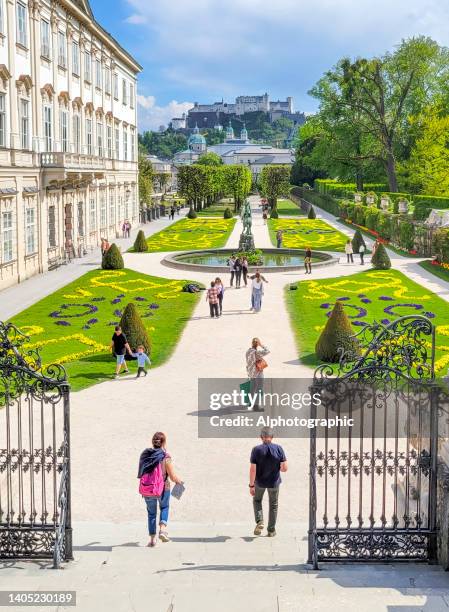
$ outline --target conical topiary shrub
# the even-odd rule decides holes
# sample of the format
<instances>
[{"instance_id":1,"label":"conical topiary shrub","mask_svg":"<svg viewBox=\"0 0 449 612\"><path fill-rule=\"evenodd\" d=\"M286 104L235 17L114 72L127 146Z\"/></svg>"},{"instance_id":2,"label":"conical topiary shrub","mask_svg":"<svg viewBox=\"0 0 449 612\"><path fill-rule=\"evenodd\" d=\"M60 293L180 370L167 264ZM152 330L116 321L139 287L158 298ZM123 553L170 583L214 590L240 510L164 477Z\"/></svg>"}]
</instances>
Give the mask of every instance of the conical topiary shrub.
<instances>
[{"instance_id":1,"label":"conical topiary shrub","mask_svg":"<svg viewBox=\"0 0 449 612\"><path fill-rule=\"evenodd\" d=\"M196 219L197 217L197 212L192 208L194 207L190 207L190 209L187 215L187 218L192 219Z\"/></svg>"},{"instance_id":2,"label":"conical topiary shrub","mask_svg":"<svg viewBox=\"0 0 449 612\"><path fill-rule=\"evenodd\" d=\"M121 329L125 335L132 350L135 351L139 345L144 345L146 354L150 354L150 346L151 348L149 337L143 322L134 303L128 303L123 312L120 322Z\"/></svg>"},{"instance_id":3,"label":"conical topiary shrub","mask_svg":"<svg viewBox=\"0 0 449 612\"><path fill-rule=\"evenodd\" d=\"M108 270L115 270L124 268L124 261L119 249L115 243L113 243L108 250L104 255L102 261L102 268Z\"/></svg>"},{"instance_id":4,"label":"conical topiary shrub","mask_svg":"<svg viewBox=\"0 0 449 612\"><path fill-rule=\"evenodd\" d=\"M373 268L381 270L386 270L391 268L391 261L385 248L383 244L379 243L371 260Z\"/></svg>"},{"instance_id":5,"label":"conical topiary shrub","mask_svg":"<svg viewBox=\"0 0 449 612\"><path fill-rule=\"evenodd\" d=\"M145 252L148 250L148 246L143 230L139 230L134 243L133 248L135 252Z\"/></svg>"},{"instance_id":6,"label":"conical topiary shrub","mask_svg":"<svg viewBox=\"0 0 449 612\"><path fill-rule=\"evenodd\" d=\"M316 214L313 206L310 206L308 213L308 219L316 219Z\"/></svg>"},{"instance_id":7,"label":"conical topiary shrub","mask_svg":"<svg viewBox=\"0 0 449 612\"><path fill-rule=\"evenodd\" d=\"M359 230L356 230L356 231L352 239L352 245L354 254L355 253L359 253L360 246L363 244L366 248L366 244L364 240L363 236Z\"/></svg>"},{"instance_id":8,"label":"conical topiary shrub","mask_svg":"<svg viewBox=\"0 0 449 612\"><path fill-rule=\"evenodd\" d=\"M225 210L223 215L224 219L231 219L233 216L231 209L228 206Z\"/></svg>"},{"instance_id":9,"label":"conical topiary shrub","mask_svg":"<svg viewBox=\"0 0 449 612\"><path fill-rule=\"evenodd\" d=\"M341 302L337 301L329 318L316 344L315 349L316 355L321 361L335 363L339 361L342 355L342 351L347 358L351 359L355 359L359 353L359 347L358 342L354 337L354 332L348 317Z\"/></svg>"}]
</instances>

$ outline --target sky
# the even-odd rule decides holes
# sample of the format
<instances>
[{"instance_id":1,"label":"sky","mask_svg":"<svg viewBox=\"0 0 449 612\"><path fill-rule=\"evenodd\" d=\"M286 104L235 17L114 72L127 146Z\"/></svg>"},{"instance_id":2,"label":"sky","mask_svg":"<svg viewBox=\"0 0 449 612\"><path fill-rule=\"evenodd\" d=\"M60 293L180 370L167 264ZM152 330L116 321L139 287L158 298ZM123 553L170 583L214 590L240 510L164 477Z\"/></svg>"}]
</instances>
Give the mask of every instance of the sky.
<instances>
[{"instance_id":1,"label":"sky","mask_svg":"<svg viewBox=\"0 0 449 612\"><path fill-rule=\"evenodd\" d=\"M193 102L208 103L223 99L232 103L237 95L258 95L268 92L271 99L293 97L295 110L313 112L318 104L307 93L321 75L342 57L372 56L390 50L404 38L421 34L430 36L443 45L449 45L449 0L277 0L273 2L269 0L91 0L91 6L96 18L143 66L143 72L139 75L138 90L139 131L157 129L193 106Z\"/></svg>"}]
</instances>

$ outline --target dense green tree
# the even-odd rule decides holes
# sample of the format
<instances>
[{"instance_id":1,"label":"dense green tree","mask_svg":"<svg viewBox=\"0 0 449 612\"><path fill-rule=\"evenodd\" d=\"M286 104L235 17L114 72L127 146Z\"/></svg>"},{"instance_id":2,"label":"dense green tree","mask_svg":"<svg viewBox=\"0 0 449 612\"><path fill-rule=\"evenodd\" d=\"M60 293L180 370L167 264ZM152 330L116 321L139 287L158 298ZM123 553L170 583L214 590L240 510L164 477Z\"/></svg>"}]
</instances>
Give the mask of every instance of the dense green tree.
<instances>
[{"instance_id":1,"label":"dense green tree","mask_svg":"<svg viewBox=\"0 0 449 612\"><path fill-rule=\"evenodd\" d=\"M446 81L449 67L448 52L431 39L421 36L403 41L392 53L370 59L359 58L354 61L344 58L318 82L311 92L320 102L320 118L328 135L326 123L329 119L337 130L339 143L346 139L355 144L347 148L352 158L357 150L357 143L360 143L360 161L382 164L391 192L398 191L397 159L404 155L410 144L409 116L417 116L441 89ZM342 133L339 134L338 120L342 120ZM332 111L337 111L333 120Z\"/></svg>"},{"instance_id":2,"label":"dense green tree","mask_svg":"<svg viewBox=\"0 0 449 612\"><path fill-rule=\"evenodd\" d=\"M134 303L130 302L126 306L124 310L120 321L120 325L130 347L134 351L136 351L138 346L143 345L146 353L150 355L151 346L148 334L144 324Z\"/></svg>"},{"instance_id":3,"label":"dense green tree","mask_svg":"<svg viewBox=\"0 0 449 612\"><path fill-rule=\"evenodd\" d=\"M276 210L278 197L288 195L290 190L290 166L284 165L267 165L261 171L259 179L259 183L262 194L267 197L269 203L272 210Z\"/></svg>"},{"instance_id":4,"label":"dense green tree","mask_svg":"<svg viewBox=\"0 0 449 612\"><path fill-rule=\"evenodd\" d=\"M140 153L138 158L139 184L139 200L145 205L149 205L151 202L151 195L153 191L154 172L150 161L146 158L144 154Z\"/></svg>"},{"instance_id":5,"label":"dense green tree","mask_svg":"<svg viewBox=\"0 0 449 612\"><path fill-rule=\"evenodd\" d=\"M187 138L185 134L168 129L164 132L158 132L146 131L139 135L139 144L141 144L145 150L147 154L155 155L162 159L172 159L177 152L187 149Z\"/></svg>"},{"instance_id":6,"label":"dense green tree","mask_svg":"<svg viewBox=\"0 0 449 612\"><path fill-rule=\"evenodd\" d=\"M351 325L349 318L346 313L342 302L337 300L322 332L316 344L315 351L317 356L321 361L333 363L339 362L343 355L348 359L352 360L356 358L360 351L357 339L354 336L354 331Z\"/></svg>"},{"instance_id":7,"label":"dense green tree","mask_svg":"<svg viewBox=\"0 0 449 612\"><path fill-rule=\"evenodd\" d=\"M108 270L115 270L124 268L124 261L119 249L114 242L103 256L102 261L102 268Z\"/></svg>"},{"instance_id":8,"label":"dense green tree","mask_svg":"<svg viewBox=\"0 0 449 612\"><path fill-rule=\"evenodd\" d=\"M197 164L209 166L219 166L223 165L223 161L221 157L217 154L213 152L204 152L195 163Z\"/></svg>"},{"instance_id":9,"label":"dense green tree","mask_svg":"<svg viewBox=\"0 0 449 612\"><path fill-rule=\"evenodd\" d=\"M225 194L233 197L234 201L234 212L239 212L244 201L250 192L252 184L252 174L248 167L241 165L225 165L223 169L223 190Z\"/></svg>"}]
</instances>

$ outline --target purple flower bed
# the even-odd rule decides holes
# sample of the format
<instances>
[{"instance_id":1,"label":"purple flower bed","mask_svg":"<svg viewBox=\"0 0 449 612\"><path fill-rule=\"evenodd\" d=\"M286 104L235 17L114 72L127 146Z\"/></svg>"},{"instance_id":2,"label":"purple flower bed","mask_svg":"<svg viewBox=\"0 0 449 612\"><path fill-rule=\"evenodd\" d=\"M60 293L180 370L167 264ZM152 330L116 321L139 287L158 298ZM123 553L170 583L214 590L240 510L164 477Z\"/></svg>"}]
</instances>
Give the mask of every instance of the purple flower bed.
<instances>
[{"instance_id":1,"label":"purple flower bed","mask_svg":"<svg viewBox=\"0 0 449 612\"><path fill-rule=\"evenodd\" d=\"M430 319L435 318L436 315L434 313L430 312L425 312L424 314L426 317Z\"/></svg>"},{"instance_id":2,"label":"purple flower bed","mask_svg":"<svg viewBox=\"0 0 449 612\"><path fill-rule=\"evenodd\" d=\"M401 307L406 307L413 308L416 310L420 310L424 309L422 304L410 303L397 303L384 308L384 312L387 314L391 315L395 315L394 311L392 311L396 308Z\"/></svg>"},{"instance_id":3,"label":"purple flower bed","mask_svg":"<svg viewBox=\"0 0 449 612\"><path fill-rule=\"evenodd\" d=\"M352 321L352 325L357 326L364 326L369 325L366 322L362 321Z\"/></svg>"},{"instance_id":4,"label":"purple flower bed","mask_svg":"<svg viewBox=\"0 0 449 612\"><path fill-rule=\"evenodd\" d=\"M388 319L382 319L381 322L383 325L388 325L390 322L390 320Z\"/></svg>"},{"instance_id":5,"label":"purple flower bed","mask_svg":"<svg viewBox=\"0 0 449 612\"><path fill-rule=\"evenodd\" d=\"M372 303L372 301L368 298L363 298L362 297L361 302L367 304Z\"/></svg>"},{"instance_id":6,"label":"purple flower bed","mask_svg":"<svg viewBox=\"0 0 449 612\"><path fill-rule=\"evenodd\" d=\"M350 299L351 298L344 296L346 297L341 297L337 298L337 301L346 301Z\"/></svg>"},{"instance_id":7,"label":"purple flower bed","mask_svg":"<svg viewBox=\"0 0 449 612\"><path fill-rule=\"evenodd\" d=\"M82 329L85 330L86 330L90 329L90 325L87 325L87 324L83 326Z\"/></svg>"},{"instance_id":8,"label":"purple flower bed","mask_svg":"<svg viewBox=\"0 0 449 612\"><path fill-rule=\"evenodd\" d=\"M111 303L112 304L116 304L121 302L121 298L116 298L112 300Z\"/></svg>"},{"instance_id":9,"label":"purple flower bed","mask_svg":"<svg viewBox=\"0 0 449 612\"><path fill-rule=\"evenodd\" d=\"M158 309L159 307L160 306L156 303L151 303L149 307L151 309Z\"/></svg>"},{"instance_id":10,"label":"purple flower bed","mask_svg":"<svg viewBox=\"0 0 449 612\"><path fill-rule=\"evenodd\" d=\"M388 301L393 301L394 298L389 296L381 296L380 295L379 300Z\"/></svg>"},{"instance_id":11,"label":"purple flower bed","mask_svg":"<svg viewBox=\"0 0 449 612\"><path fill-rule=\"evenodd\" d=\"M89 325L92 325L98 323L98 319L97 318L93 318L87 321L88 326Z\"/></svg>"},{"instance_id":12,"label":"purple flower bed","mask_svg":"<svg viewBox=\"0 0 449 612\"><path fill-rule=\"evenodd\" d=\"M137 301L147 301L146 298L139 296L138 296L134 298L136 302Z\"/></svg>"},{"instance_id":13,"label":"purple flower bed","mask_svg":"<svg viewBox=\"0 0 449 612\"><path fill-rule=\"evenodd\" d=\"M94 313L98 311L98 307L90 303L78 304L67 303L60 306L61 310L57 311L54 311L48 315L54 318L59 318L63 317L68 318L78 318L86 316ZM73 307L78 307L76 308L84 307L86 310L83 312L71 315L66 312L62 313L62 309L65 311Z\"/></svg>"},{"instance_id":14,"label":"purple flower bed","mask_svg":"<svg viewBox=\"0 0 449 612\"><path fill-rule=\"evenodd\" d=\"M65 326L70 326L71 324L70 322L63 320L59 320L55 322L56 325Z\"/></svg>"},{"instance_id":15,"label":"purple flower bed","mask_svg":"<svg viewBox=\"0 0 449 612\"><path fill-rule=\"evenodd\" d=\"M320 305L320 308L327 309L331 306L330 305L329 303L324 303Z\"/></svg>"},{"instance_id":16,"label":"purple flower bed","mask_svg":"<svg viewBox=\"0 0 449 612\"><path fill-rule=\"evenodd\" d=\"M115 326L119 324L117 321L111 321L107 324L110 326Z\"/></svg>"},{"instance_id":17,"label":"purple flower bed","mask_svg":"<svg viewBox=\"0 0 449 612\"><path fill-rule=\"evenodd\" d=\"M104 301L107 299L104 297L96 297L92 298L93 303L94 302L99 302Z\"/></svg>"},{"instance_id":18,"label":"purple flower bed","mask_svg":"<svg viewBox=\"0 0 449 612\"><path fill-rule=\"evenodd\" d=\"M123 316L122 315L122 311L120 309L116 309L113 313L115 315L119 317Z\"/></svg>"}]
</instances>

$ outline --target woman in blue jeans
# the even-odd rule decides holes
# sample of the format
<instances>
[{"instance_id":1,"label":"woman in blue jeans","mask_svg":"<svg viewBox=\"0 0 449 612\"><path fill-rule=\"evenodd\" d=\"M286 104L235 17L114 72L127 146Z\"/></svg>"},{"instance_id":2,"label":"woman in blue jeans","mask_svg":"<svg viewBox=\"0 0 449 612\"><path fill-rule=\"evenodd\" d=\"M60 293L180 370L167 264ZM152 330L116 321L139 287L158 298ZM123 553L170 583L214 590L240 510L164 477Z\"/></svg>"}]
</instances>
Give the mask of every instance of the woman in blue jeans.
<instances>
[{"instance_id":1,"label":"woman in blue jeans","mask_svg":"<svg viewBox=\"0 0 449 612\"><path fill-rule=\"evenodd\" d=\"M170 481L181 484L183 480L175 474L171 456L166 450L166 436L163 432L158 432L153 435L152 442L153 449L148 449L148 451L163 452L162 457L161 465L164 482L164 489L161 496L144 497L146 504L148 516L148 529L150 538L148 546L155 547L157 540L156 536L157 532L157 509L159 504L160 517L159 515L159 539L163 542L170 542L167 530L169 512L170 494Z\"/></svg>"}]
</instances>

